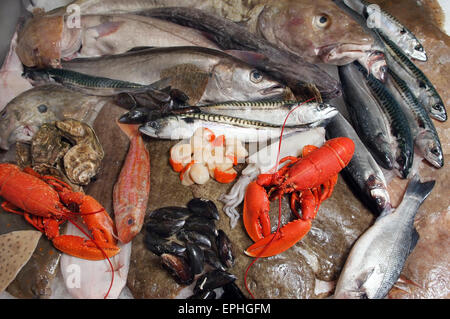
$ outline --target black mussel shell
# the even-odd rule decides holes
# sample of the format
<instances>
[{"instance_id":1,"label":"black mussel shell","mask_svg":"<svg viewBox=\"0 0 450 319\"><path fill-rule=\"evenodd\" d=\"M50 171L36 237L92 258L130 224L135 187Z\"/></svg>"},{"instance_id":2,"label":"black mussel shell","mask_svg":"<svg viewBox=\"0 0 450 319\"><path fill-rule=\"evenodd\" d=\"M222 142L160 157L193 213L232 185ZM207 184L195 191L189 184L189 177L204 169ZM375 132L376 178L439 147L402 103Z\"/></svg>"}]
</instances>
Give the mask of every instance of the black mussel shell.
<instances>
[{"instance_id":1,"label":"black mussel shell","mask_svg":"<svg viewBox=\"0 0 450 319\"><path fill-rule=\"evenodd\" d=\"M211 246L211 241L208 236L203 235L197 232L183 229L177 233L177 239L178 239L184 242L188 242L196 244L203 247L210 248Z\"/></svg>"},{"instance_id":2,"label":"black mussel shell","mask_svg":"<svg viewBox=\"0 0 450 319\"><path fill-rule=\"evenodd\" d=\"M150 89L146 91L147 95L152 98L156 101L162 103L169 103L172 99L172 98L169 93L165 92L163 91L165 90L158 90Z\"/></svg>"},{"instance_id":3,"label":"black mussel shell","mask_svg":"<svg viewBox=\"0 0 450 319\"><path fill-rule=\"evenodd\" d=\"M194 244L188 243L186 245L186 255L188 259L189 263L189 264L194 275L199 274L203 272L204 264L204 254L202 249L198 246Z\"/></svg>"},{"instance_id":4,"label":"black mussel shell","mask_svg":"<svg viewBox=\"0 0 450 319\"><path fill-rule=\"evenodd\" d=\"M200 216L193 215L187 219L185 225L184 224L184 229L192 231L196 231L203 234L208 235L212 235L217 236L218 233L215 224L213 220Z\"/></svg>"},{"instance_id":5,"label":"black mussel shell","mask_svg":"<svg viewBox=\"0 0 450 319\"><path fill-rule=\"evenodd\" d=\"M174 101L176 104L180 104L183 105L187 103L189 99L189 96L182 91L178 89L174 88L175 89L171 89L169 93L171 97Z\"/></svg>"},{"instance_id":6,"label":"black mussel shell","mask_svg":"<svg viewBox=\"0 0 450 319\"><path fill-rule=\"evenodd\" d=\"M223 264L230 268L234 265L235 259L232 249L232 244L230 240L223 230L219 230L218 235L216 239L217 248L219 257Z\"/></svg>"},{"instance_id":7,"label":"black mussel shell","mask_svg":"<svg viewBox=\"0 0 450 319\"><path fill-rule=\"evenodd\" d=\"M118 93L114 98L114 103L123 108L130 110L136 107L137 105L136 101L135 100L131 94L127 93Z\"/></svg>"},{"instance_id":8,"label":"black mussel shell","mask_svg":"<svg viewBox=\"0 0 450 319\"><path fill-rule=\"evenodd\" d=\"M217 256L216 252L210 249L206 249L204 250L205 262L214 268L220 270L225 271L226 269L225 267L220 260L221 259Z\"/></svg>"},{"instance_id":9,"label":"black mussel shell","mask_svg":"<svg viewBox=\"0 0 450 319\"><path fill-rule=\"evenodd\" d=\"M188 299L204 299L202 300L210 299L214 299L216 298L216 294L214 291L210 290L206 291L202 291L197 294L195 294L187 298Z\"/></svg>"},{"instance_id":10,"label":"black mussel shell","mask_svg":"<svg viewBox=\"0 0 450 319\"><path fill-rule=\"evenodd\" d=\"M199 198L193 198L187 205L187 206L194 214L212 219L219 220L219 215L218 210L215 204L210 200Z\"/></svg>"},{"instance_id":11,"label":"black mussel shell","mask_svg":"<svg viewBox=\"0 0 450 319\"><path fill-rule=\"evenodd\" d=\"M182 229L185 223L185 220L172 220L168 219L166 220L161 220L149 219L147 223L146 224L146 228L147 232L154 233L155 233L162 237L168 237L174 234L175 234Z\"/></svg>"},{"instance_id":12,"label":"black mussel shell","mask_svg":"<svg viewBox=\"0 0 450 319\"><path fill-rule=\"evenodd\" d=\"M119 118L119 122L121 123L128 124L142 124L148 121L150 110L144 107L136 107L124 114Z\"/></svg>"},{"instance_id":13,"label":"black mussel shell","mask_svg":"<svg viewBox=\"0 0 450 319\"><path fill-rule=\"evenodd\" d=\"M157 209L150 213L150 217L151 219L160 220L170 220L181 219L185 219L191 215L191 213L187 208L183 207L170 206L168 207L164 207Z\"/></svg>"},{"instance_id":14,"label":"black mussel shell","mask_svg":"<svg viewBox=\"0 0 450 319\"><path fill-rule=\"evenodd\" d=\"M147 232L144 239L145 244L147 248L158 256L162 254L167 253L178 255L182 255L186 249L185 247L173 241L162 238L155 234L152 234Z\"/></svg>"},{"instance_id":15,"label":"black mussel shell","mask_svg":"<svg viewBox=\"0 0 450 319\"><path fill-rule=\"evenodd\" d=\"M194 293L196 294L200 292L200 291L211 290L221 287L236 280L236 278L234 275L224 271L218 270L213 270L203 275L198 279L194 288Z\"/></svg>"},{"instance_id":16,"label":"black mussel shell","mask_svg":"<svg viewBox=\"0 0 450 319\"><path fill-rule=\"evenodd\" d=\"M220 299L248 299L234 282L230 282L232 283L227 284L222 287L224 291L224 292L220 297Z\"/></svg>"},{"instance_id":17,"label":"black mussel shell","mask_svg":"<svg viewBox=\"0 0 450 319\"><path fill-rule=\"evenodd\" d=\"M161 255L161 259L163 267L169 271L175 279L178 284L188 285L192 283L194 279L194 275L190 268L188 261L184 257L166 253Z\"/></svg>"}]
</instances>

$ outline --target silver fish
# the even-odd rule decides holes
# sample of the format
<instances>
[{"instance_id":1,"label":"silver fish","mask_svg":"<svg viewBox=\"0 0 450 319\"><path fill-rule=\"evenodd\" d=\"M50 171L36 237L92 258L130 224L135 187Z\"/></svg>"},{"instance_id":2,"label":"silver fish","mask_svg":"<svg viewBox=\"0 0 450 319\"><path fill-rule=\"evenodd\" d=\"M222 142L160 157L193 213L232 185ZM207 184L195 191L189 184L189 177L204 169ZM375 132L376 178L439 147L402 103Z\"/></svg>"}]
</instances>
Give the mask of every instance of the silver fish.
<instances>
[{"instance_id":1,"label":"silver fish","mask_svg":"<svg viewBox=\"0 0 450 319\"><path fill-rule=\"evenodd\" d=\"M351 125L340 113L334 118L333 118L326 128L328 138L345 137L352 139L355 144L355 151L352 159L347 166L343 169L342 173L347 182L359 193L365 198L364 202L377 213L383 212L386 208L390 208L390 198L384 174Z\"/></svg>"},{"instance_id":2,"label":"silver fish","mask_svg":"<svg viewBox=\"0 0 450 319\"><path fill-rule=\"evenodd\" d=\"M279 137L281 133L281 125L275 125L259 121L243 119L229 116L204 113L185 113L187 114L165 116L148 122L144 125L140 127L140 132L144 134L155 138L176 140L181 139L190 138L198 128L203 127L209 128L217 135L224 135L228 138L237 138L244 142L257 142ZM317 125L308 125L286 126L284 130L283 134L307 130Z\"/></svg>"},{"instance_id":3,"label":"silver fish","mask_svg":"<svg viewBox=\"0 0 450 319\"><path fill-rule=\"evenodd\" d=\"M421 155L430 163L437 168L441 168L444 164L443 151L438 134L428 114L421 103L417 100L404 81L390 69L388 73L388 78L386 82L386 86L395 98L405 114L413 136L415 145L418 149Z\"/></svg>"},{"instance_id":4,"label":"silver fish","mask_svg":"<svg viewBox=\"0 0 450 319\"><path fill-rule=\"evenodd\" d=\"M231 116L250 120L254 120L276 125L281 125L285 122L287 126L293 126L301 124L311 124L325 121L333 117L338 113L337 109L329 104L325 103L310 102L302 104L301 102L291 101L266 101L240 102L230 102L200 106L199 109L203 112L207 113Z\"/></svg>"},{"instance_id":5,"label":"silver fish","mask_svg":"<svg viewBox=\"0 0 450 319\"><path fill-rule=\"evenodd\" d=\"M356 241L348 257L337 283L334 298L339 299L360 299L364 298L375 299L384 298L398 279L407 258L416 245L418 238L418 234L414 227L414 218L420 206L430 193L435 185L435 181L421 183L417 175L410 180L405 194L399 206L395 209L387 211L378 217L374 224Z\"/></svg>"},{"instance_id":6,"label":"silver fish","mask_svg":"<svg viewBox=\"0 0 450 319\"><path fill-rule=\"evenodd\" d=\"M279 96L285 91L285 86L245 63L220 51L198 47L171 47L167 48L150 48L118 55L95 58L77 59L62 63L64 69L70 70L93 76L102 77L146 85L150 84L161 79L163 72L181 65L194 65L197 69L210 74L205 87L203 95L198 103L202 104L233 100L259 100Z\"/></svg>"},{"instance_id":7,"label":"silver fish","mask_svg":"<svg viewBox=\"0 0 450 319\"><path fill-rule=\"evenodd\" d=\"M432 118L433 118L439 121L447 121L447 116L446 109L442 99L433 85L422 71L405 55L401 51L396 44L381 34L380 35L381 39L384 41L386 50L386 56L389 68L393 70L406 82L413 93L416 97L424 106Z\"/></svg>"},{"instance_id":8,"label":"silver fish","mask_svg":"<svg viewBox=\"0 0 450 319\"><path fill-rule=\"evenodd\" d=\"M70 118L84 122L92 125L98 113L101 109L108 99L100 97L84 95L62 87L59 85L46 85L31 89L19 95L10 102L0 114L0 148L4 150L8 150L10 145L16 142L29 142L42 124L58 120L62 120Z\"/></svg>"},{"instance_id":9,"label":"silver fish","mask_svg":"<svg viewBox=\"0 0 450 319\"><path fill-rule=\"evenodd\" d=\"M427 55L422 45L415 35L402 24L394 17L379 7L378 5L372 4L364 0L344 0L345 4L347 5L362 16L366 18L369 26L377 30L389 39L398 45L405 54L412 58L422 61L427 61Z\"/></svg>"}]
</instances>

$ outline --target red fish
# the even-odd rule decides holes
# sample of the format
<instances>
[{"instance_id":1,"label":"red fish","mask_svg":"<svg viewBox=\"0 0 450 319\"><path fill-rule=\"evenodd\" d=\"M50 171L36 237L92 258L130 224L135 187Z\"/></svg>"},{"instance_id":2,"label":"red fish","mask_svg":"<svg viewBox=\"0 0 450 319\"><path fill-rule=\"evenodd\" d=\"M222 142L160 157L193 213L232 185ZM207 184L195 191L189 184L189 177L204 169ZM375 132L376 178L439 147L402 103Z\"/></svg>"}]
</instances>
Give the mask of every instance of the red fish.
<instances>
[{"instance_id":1,"label":"red fish","mask_svg":"<svg viewBox=\"0 0 450 319\"><path fill-rule=\"evenodd\" d=\"M120 242L127 243L131 241L140 231L143 225L150 189L150 156L145 144L138 130L139 125L129 125L117 123L122 130L130 139L130 145L127 156L123 165L118 179L114 187L113 194L113 205L115 217L115 221Z\"/></svg>"}]
</instances>

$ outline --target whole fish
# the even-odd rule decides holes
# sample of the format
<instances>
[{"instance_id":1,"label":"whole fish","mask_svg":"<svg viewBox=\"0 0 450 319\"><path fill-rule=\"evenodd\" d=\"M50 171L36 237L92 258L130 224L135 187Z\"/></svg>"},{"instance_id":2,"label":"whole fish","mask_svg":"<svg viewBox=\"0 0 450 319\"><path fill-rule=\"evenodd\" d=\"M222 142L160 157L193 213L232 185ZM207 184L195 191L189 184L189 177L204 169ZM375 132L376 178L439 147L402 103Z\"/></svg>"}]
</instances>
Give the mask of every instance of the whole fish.
<instances>
[{"instance_id":1,"label":"whole fish","mask_svg":"<svg viewBox=\"0 0 450 319\"><path fill-rule=\"evenodd\" d=\"M389 70L386 86L399 103L406 116L417 148L418 148L420 155L424 157L427 161L437 168L441 168L444 164L444 161L442 148L438 134L428 114L421 103L417 100L404 81L396 74L391 70Z\"/></svg>"},{"instance_id":2,"label":"whole fish","mask_svg":"<svg viewBox=\"0 0 450 319\"><path fill-rule=\"evenodd\" d=\"M412 166L414 151L414 146L412 134L408 124L406 116L399 104L382 82L378 80L372 75L367 73L365 69L357 62L354 63L362 74L364 79L372 94L378 101L385 118L388 120L391 134L394 138L395 142L395 160L394 167L401 178L407 178Z\"/></svg>"},{"instance_id":3,"label":"whole fish","mask_svg":"<svg viewBox=\"0 0 450 319\"><path fill-rule=\"evenodd\" d=\"M100 56L124 53L136 47L200 46L215 49L219 49L217 45L207 38L200 32L196 30L158 19L134 15L85 15L82 10L78 20L73 21L73 17L69 15L65 16L47 16L37 15L28 21L19 35L17 51L21 61L28 67L59 67L62 59L67 60L76 58Z\"/></svg>"},{"instance_id":4,"label":"whole fish","mask_svg":"<svg viewBox=\"0 0 450 319\"><path fill-rule=\"evenodd\" d=\"M347 182L365 199L364 203L368 204L369 208L373 209L377 213L383 212L386 208L390 208L390 198L384 174L351 125L341 114L336 115L326 127L327 138L343 137L347 137L352 139L356 145L354 154L349 164L343 169L342 173Z\"/></svg>"},{"instance_id":5,"label":"whole fish","mask_svg":"<svg viewBox=\"0 0 450 319\"><path fill-rule=\"evenodd\" d=\"M247 1L235 0L226 1L208 0L131 0L127 1L113 0L78 0L71 3L77 4L83 14L134 13L160 7L178 7L195 8L237 22L242 25L253 34L257 34L273 44L300 56L311 63L345 64L353 61L360 55L364 55L366 50L370 47L373 41L361 27L328 0L251 0ZM67 6L57 10L53 14L67 13Z\"/></svg>"},{"instance_id":6,"label":"whole fish","mask_svg":"<svg viewBox=\"0 0 450 319\"><path fill-rule=\"evenodd\" d=\"M348 257L337 283L334 298L339 299L347 298L354 299L360 299L364 298L375 299L384 298L398 279L407 258L416 245L419 236L414 227L414 218L420 206L430 193L435 185L435 181L421 183L417 174L410 181L402 201L398 207L386 212L378 217L374 224L356 241Z\"/></svg>"},{"instance_id":7,"label":"whole fish","mask_svg":"<svg viewBox=\"0 0 450 319\"><path fill-rule=\"evenodd\" d=\"M113 191L113 203L116 226L119 240L124 244L130 242L140 231L143 225L146 210L150 191L150 156L145 144L140 134L138 125L127 125L118 123L119 126L130 139L130 146L128 153Z\"/></svg>"},{"instance_id":8,"label":"whole fish","mask_svg":"<svg viewBox=\"0 0 450 319\"><path fill-rule=\"evenodd\" d=\"M89 75L147 85L166 77L171 77L170 87L179 89L188 94L189 86L195 85L200 92L200 98L197 103L204 104L232 100L255 100L277 97L285 91L285 86L245 63L220 51L198 47L171 47L169 48L153 48L98 58L77 59L62 63L63 68ZM195 69L197 73L203 72L205 76L200 78L199 83L194 83L197 79L191 75ZM178 76L184 76L184 83L175 82Z\"/></svg>"},{"instance_id":9,"label":"whole fish","mask_svg":"<svg viewBox=\"0 0 450 319\"><path fill-rule=\"evenodd\" d=\"M16 142L25 142L30 141L41 125L49 122L71 118L92 125L98 113L105 103L109 101L108 98L84 95L80 93L72 91L59 85L45 85L28 90L14 98L0 113L0 148L4 150L8 150L10 145Z\"/></svg>"},{"instance_id":10,"label":"whole fish","mask_svg":"<svg viewBox=\"0 0 450 319\"><path fill-rule=\"evenodd\" d=\"M433 118L439 121L447 121L447 114L445 106L442 99L433 85L422 71L404 54L401 51L396 44L381 34L380 35L385 44L388 66L400 76L400 78L406 82L413 93L416 97L424 106L432 118Z\"/></svg>"},{"instance_id":11,"label":"whole fish","mask_svg":"<svg viewBox=\"0 0 450 319\"><path fill-rule=\"evenodd\" d=\"M372 93L364 74L360 72L358 66L354 64L338 67L339 75L342 84L346 106L348 112L353 126L362 140L378 163L384 168L391 170L394 165L394 155L392 149L392 141L387 120L381 108L380 102Z\"/></svg>"},{"instance_id":12,"label":"whole fish","mask_svg":"<svg viewBox=\"0 0 450 319\"><path fill-rule=\"evenodd\" d=\"M362 16L367 19L367 22L370 27L375 29L393 42L407 55L412 58L422 61L427 61L427 55L422 45L413 33L409 30L394 17L393 16L376 5L364 0L344 0L345 4L347 5Z\"/></svg>"},{"instance_id":13,"label":"whole fish","mask_svg":"<svg viewBox=\"0 0 450 319\"><path fill-rule=\"evenodd\" d=\"M148 122L139 128L143 134L156 138L176 140L190 138L198 128L203 127L209 128L218 136L223 135L227 138L235 138L245 142L250 142L267 141L268 139L280 137L281 131L281 125L275 125L259 121L250 120L227 116L196 112L198 113L188 113L184 114L163 116ZM313 125L308 125L286 126L283 134L288 134L294 132L304 131L320 124L316 123Z\"/></svg>"}]
</instances>

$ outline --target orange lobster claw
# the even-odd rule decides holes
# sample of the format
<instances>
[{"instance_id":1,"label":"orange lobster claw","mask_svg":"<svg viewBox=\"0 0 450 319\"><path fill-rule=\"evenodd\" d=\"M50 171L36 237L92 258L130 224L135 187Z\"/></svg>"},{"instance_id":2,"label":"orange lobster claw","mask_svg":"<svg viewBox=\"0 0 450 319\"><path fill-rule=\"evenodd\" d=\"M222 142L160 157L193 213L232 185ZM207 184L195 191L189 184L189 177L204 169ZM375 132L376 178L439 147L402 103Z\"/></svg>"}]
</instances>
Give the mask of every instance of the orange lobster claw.
<instances>
[{"instance_id":1,"label":"orange lobster claw","mask_svg":"<svg viewBox=\"0 0 450 319\"><path fill-rule=\"evenodd\" d=\"M276 232L264 238L257 241L246 250L245 254L252 257L268 257L276 255L283 252L291 247L303 238L310 230L312 221L308 220L297 219L280 228L278 233ZM276 236L274 240L274 236Z\"/></svg>"},{"instance_id":2,"label":"orange lobster claw","mask_svg":"<svg viewBox=\"0 0 450 319\"><path fill-rule=\"evenodd\" d=\"M53 239L53 243L55 247L59 250L72 256L84 259L91 260L101 260L105 259L105 255L109 258L114 256L120 252L120 248L114 244L108 243L95 243L91 240L87 240L83 238L78 236L68 235L63 235ZM101 250L97 247L100 246Z\"/></svg>"},{"instance_id":3,"label":"orange lobster claw","mask_svg":"<svg viewBox=\"0 0 450 319\"><path fill-rule=\"evenodd\" d=\"M244 225L248 234L253 241L257 241L267 236L271 233L270 216L269 217L270 203L267 194L264 188L255 182L251 182L247 187L247 188L244 200L243 217Z\"/></svg>"}]
</instances>

